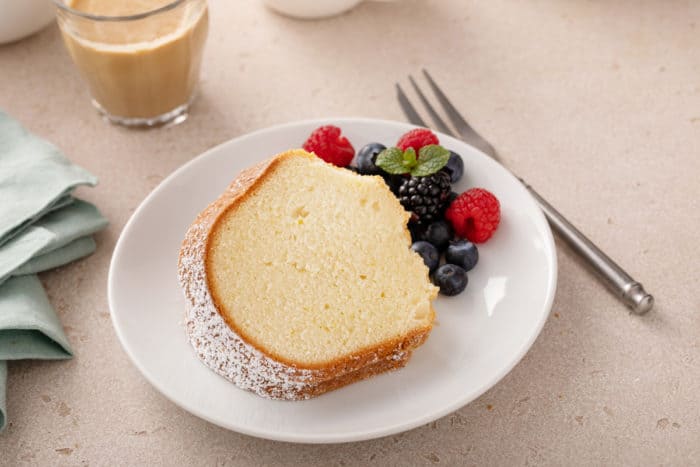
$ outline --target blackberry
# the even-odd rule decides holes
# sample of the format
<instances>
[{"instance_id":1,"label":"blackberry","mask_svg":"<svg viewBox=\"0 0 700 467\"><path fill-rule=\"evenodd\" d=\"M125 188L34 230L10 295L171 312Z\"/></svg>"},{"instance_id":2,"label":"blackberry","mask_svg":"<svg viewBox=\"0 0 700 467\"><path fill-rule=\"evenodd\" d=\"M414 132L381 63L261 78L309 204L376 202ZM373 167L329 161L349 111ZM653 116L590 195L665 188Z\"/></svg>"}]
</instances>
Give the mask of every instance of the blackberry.
<instances>
[{"instance_id":1,"label":"blackberry","mask_svg":"<svg viewBox=\"0 0 700 467\"><path fill-rule=\"evenodd\" d=\"M431 175L420 177L411 176L402 180L398 190L398 194L400 202L405 209L413 213L412 221L423 224L432 222L440 218L446 206L451 191L450 182L450 176L445 172L441 171Z\"/></svg>"}]
</instances>

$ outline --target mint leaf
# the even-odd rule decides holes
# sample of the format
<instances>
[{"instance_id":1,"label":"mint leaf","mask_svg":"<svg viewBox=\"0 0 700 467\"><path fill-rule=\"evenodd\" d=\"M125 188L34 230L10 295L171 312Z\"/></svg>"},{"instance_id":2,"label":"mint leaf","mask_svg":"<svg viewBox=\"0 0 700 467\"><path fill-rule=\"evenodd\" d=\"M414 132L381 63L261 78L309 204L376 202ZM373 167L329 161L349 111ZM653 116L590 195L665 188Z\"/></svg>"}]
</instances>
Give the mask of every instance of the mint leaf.
<instances>
[{"instance_id":1,"label":"mint leaf","mask_svg":"<svg viewBox=\"0 0 700 467\"><path fill-rule=\"evenodd\" d=\"M405 165L404 152L400 149L396 147L391 147L379 153L374 164L376 165L389 174L404 174L409 172L412 168Z\"/></svg>"},{"instance_id":2,"label":"mint leaf","mask_svg":"<svg viewBox=\"0 0 700 467\"><path fill-rule=\"evenodd\" d=\"M443 147L439 145L431 144L432 145L427 145L421 148L419 152L419 161L423 161L423 162L438 158L445 157L443 167L449 158L449 151Z\"/></svg>"},{"instance_id":3,"label":"mint leaf","mask_svg":"<svg viewBox=\"0 0 700 467\"><path fill-rule=\"evenodd\" d=\"M428 145L420 148L418 159L418 164L410 170L411 175L418 176L426 176L437 172L445 166L449 160L450 154L448 150L438 145Z\"/></svg>"}]
</instances>

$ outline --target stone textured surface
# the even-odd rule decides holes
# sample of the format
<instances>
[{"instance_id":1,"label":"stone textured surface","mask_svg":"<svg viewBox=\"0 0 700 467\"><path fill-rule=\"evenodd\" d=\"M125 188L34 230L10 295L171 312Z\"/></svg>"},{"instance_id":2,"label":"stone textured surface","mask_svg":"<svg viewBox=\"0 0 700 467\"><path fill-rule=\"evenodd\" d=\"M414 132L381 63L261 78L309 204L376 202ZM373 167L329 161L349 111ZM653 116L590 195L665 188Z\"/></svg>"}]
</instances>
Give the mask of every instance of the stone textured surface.
<instances>
[{"instance_id":1,"label":"stone textured surface","mask_svg":"<svg viewBox=\"0 0 700 467\"><path fill-rule=\"evenodd\" d=\"M696 52L700 30L700 3L692 1L621 0L613 2L538 0L528 1L406 0L397 4L365 4L346 15L318 22L298 22L268 12L256 1L211 0L211 32L205 56L201 94L186 124L158 131L130 131L105 124L92 112L86 91L68 58L55 25L23 42L0 47L0 106L100 177L99 187L80 194L100 207L113 224L98 237L99 249L91 258L42 276L77 353L70 362L25 362L10 364L8 407L12 424L0 437L0 465L122 465L137 464L198 465L554 465L569 464L688 465L700 463L700 295L695 287L700 270L697 236L700 229L700 55ZM166 175L207 148L251 130L296 119L330 116L366 116L402 120L391 85L424 65L433 72L478 129L496 145L506 161L657 295L657 310L642 318L628 314L563 246L559 250L559 286L551 318L527 356L505 379L473 403L434 423L396 436L356 444L317 446L269 442L222 430L181 410L158 394L128 361L111 327L106 297L107 267L118 234L137 205Z\"/></svg>"}]
</instances>

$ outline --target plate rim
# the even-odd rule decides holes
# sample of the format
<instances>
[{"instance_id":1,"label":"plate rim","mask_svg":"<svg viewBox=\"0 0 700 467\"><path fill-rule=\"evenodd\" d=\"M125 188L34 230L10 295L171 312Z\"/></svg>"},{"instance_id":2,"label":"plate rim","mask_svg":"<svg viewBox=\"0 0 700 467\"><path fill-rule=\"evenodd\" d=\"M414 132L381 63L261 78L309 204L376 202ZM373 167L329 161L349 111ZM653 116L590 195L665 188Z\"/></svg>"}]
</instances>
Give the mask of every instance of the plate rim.
<instances>
[{"instance_id":1,"label":"plate rim","mask_svg":"<svg viewBox=\"0 0 700 467\"><path fill-rule=\"evenodd\" d=\"M207 159L229 145L234 145L267 133L273 133L292 127L316 125L375 124L404 127L408 129L421 127L408 123L394 120L360 117L328 117L298 120L270 126L246 133L222 142L206 150L175 169L150 191L130 216L120 233L112 253L108 272L107 295L111 321L123 350L144 378L164 397L182 409L217 426L242 434L270 440L297 443L321 444L355 442L379 438L414 429L441 418L471 403L501 381L525 356L539 336L550 314L556 293L558 278L558 264L556 247L551 229L543 213L532 196L518 179L504 166L472 145L455 137L433 130L440 137L445 136L460 141L507 175L520 187L527 200L535 207L535 215L543 227L545 249L549 251L549 275L543 313L533 332L509 364L503 368L490 380L481 384L471 395L454 401L440 410L405 421L367 431L299 435L293 432L281 432L250 428L245 425L233 423L224 424L221 420L214 420L194 406L190 406L174 398L157 381L132 353L114 311L115 293L113 282L116 266L124 245L125 240L143 209L173 179L183 172Z\"/></svg>"}]
</instances>

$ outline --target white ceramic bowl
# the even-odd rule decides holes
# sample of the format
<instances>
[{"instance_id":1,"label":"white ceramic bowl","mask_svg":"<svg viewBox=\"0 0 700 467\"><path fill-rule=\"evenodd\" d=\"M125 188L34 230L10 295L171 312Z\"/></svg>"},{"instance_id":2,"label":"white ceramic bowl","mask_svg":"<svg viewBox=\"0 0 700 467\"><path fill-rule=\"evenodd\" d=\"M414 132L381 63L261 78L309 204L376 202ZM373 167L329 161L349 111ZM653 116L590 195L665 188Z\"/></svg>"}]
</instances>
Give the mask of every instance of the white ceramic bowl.
<instances>
[{"instance_id":1,"label":"white ceramic bowl","mask_svg":"<svg viewBox=\"0 0 700 467\"><path fill-rule=\"evenodd\" d=\"M54 20L55 17L54 6L51 0L0 0L0 44L13 42L35 33L42 29Z\"/></svg>"},{"instance_id":2,"label":"white ceramic bowl","mask_svg":"<svg viewBox=\"0 0 700 467\"><path fill-rule=\"evenodd\" d=\"M342 13L351 9L365 0L264 0L266 5L276 11L285 15L297 18L306 19L311 19L329 17ZM371 0L374 1L396 1L394 0Z\"/></svg>"}]
</instances>

